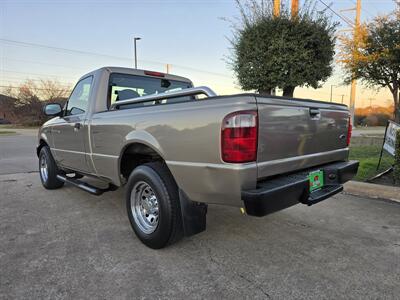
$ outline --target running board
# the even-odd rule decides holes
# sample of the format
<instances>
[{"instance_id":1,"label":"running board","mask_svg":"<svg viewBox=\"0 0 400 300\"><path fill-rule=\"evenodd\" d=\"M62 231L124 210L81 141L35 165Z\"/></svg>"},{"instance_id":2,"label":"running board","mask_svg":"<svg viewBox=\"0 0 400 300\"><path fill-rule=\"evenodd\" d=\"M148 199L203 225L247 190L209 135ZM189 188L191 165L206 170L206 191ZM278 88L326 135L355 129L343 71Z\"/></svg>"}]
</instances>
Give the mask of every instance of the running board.
<instances>
[{"instance_id":1,"label":"running board","mask_svg":"<svg viewBox=\"0 0 400 300\"><path fill-rule=\"evenodd\" d=\"M70 184L87 192L94 195L99 196L103 194L104 192L113 191L117 189L116 185L109 184L108 188L99 188L91 185L85 182L73 178L69 178L65 176L61 175L57 175L57 179Z\"/></svg>"}]
</instances>

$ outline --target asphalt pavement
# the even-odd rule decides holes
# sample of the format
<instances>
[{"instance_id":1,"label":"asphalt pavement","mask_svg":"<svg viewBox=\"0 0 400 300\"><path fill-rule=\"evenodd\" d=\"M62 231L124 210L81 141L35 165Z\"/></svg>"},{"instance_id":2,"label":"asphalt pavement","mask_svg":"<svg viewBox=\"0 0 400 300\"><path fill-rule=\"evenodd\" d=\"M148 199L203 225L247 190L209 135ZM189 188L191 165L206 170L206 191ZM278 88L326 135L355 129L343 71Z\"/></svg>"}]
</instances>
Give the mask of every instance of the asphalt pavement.
<instances>
[{"instance_id":1,"label":"asphalt pavement","mask_svg":"<svg viewBox=\"0 0 400 300\"><path fill-rule=\"evenodd\" d=\"M29 172L37 171L38 164L36 154L36 148L38 129L13 129L11 130L17 134L5 135L0 135L0 174L26 173Z\"/></svg>"},{"instance_id":2,"label":"asphalt pavement","mask_svg":"<svg viewBox=\"0 0 400 300\"><path fill-rule=\"evenodd\" d=\"M364 198L341 194L311 207L301 205L261 218L242 215L237 208L209 206L206 231L161 250L152 250L141 244L132 231L126 215L123 189L96 197L68 185L58 190L49 191L42 188L38 173L16 173L0 175L0 299L135 299L139 298L212 299L398 299L400 294L400 204L384 200ZM10 137L0 137L1 148L4 140ZM0 170L5 166L0 159ZM22 169L16 166L14 172ZM29 135L23 143L28 143Z\"/></svg>"}]
</instances>

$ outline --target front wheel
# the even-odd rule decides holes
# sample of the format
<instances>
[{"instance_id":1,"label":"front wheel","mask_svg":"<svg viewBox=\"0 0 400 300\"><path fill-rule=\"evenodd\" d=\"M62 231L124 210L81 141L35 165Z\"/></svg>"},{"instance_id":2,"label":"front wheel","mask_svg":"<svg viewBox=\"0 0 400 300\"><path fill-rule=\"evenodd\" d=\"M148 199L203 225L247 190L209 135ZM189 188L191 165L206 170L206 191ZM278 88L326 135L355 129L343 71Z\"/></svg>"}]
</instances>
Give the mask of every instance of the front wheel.
<instances>
[{"instance_id":1,"label":"front wheel","mask_svg":"<svg viewBox=\"0 0 400 300\"><path fill-rule=\"evenodd\" d=\"M41 181L43 186L47 189L56 189L62 187L64 184L64 182L58 179L57 175L59 172L58 168L55 162L50 150L48 146L44 146L40 151L39 156L39 172Z\"/></svg>"},{"instance_id":2,"label":"front wheel","mask_svg":"<svg viewBox=\"0 0 400 300\"><path fill-rule=\"evenodd\" d=\"M138 238L147 246L154 249L160 249L179 240L183 235L178 189L174 179L165 165L159 162L142 164L134 169L128 180L126 198L127 211L129 220L134 231Z\"/></svg>"}]
</instances>

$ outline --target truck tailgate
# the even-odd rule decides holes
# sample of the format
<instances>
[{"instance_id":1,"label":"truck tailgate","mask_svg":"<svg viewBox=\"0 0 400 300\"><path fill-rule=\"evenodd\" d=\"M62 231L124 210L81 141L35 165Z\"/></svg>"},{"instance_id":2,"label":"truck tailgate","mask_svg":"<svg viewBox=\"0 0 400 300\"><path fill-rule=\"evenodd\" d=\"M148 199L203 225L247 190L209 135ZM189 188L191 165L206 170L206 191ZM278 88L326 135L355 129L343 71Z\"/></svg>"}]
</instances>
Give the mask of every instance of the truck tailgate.
<instances>
[{"instance_id":1,"label":"truck tailgate","mask_svg":"<svg viewBox=\"0 0 400 300\"><path fill-rule=\"evenodd\" d=\"M348 156L347 136L348 132L349 112L345 105L306 100L269 97L257 97L259 132L257 162L259 179L274 175L312 167L330 162L346 160Z\"/></svg>"}]
</instances>

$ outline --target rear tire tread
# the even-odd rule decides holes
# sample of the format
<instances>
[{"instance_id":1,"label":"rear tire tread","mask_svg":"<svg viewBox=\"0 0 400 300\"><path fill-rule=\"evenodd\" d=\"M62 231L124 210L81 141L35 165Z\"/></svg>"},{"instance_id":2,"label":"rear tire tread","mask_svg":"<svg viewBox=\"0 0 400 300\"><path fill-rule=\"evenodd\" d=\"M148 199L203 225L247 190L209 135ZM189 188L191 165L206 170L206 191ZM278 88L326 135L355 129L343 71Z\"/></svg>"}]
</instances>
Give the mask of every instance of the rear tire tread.
<instances>
[{"instance_id":1,"label":"rear tire tread","mask_svg":"<svg viewBox=\"0 0 400 300\"><path fill-rule=\"evenodd\" d=\"M139 166L133 170L128 180L126 199L128 214L132 227L140 240L149 247L155 249L159 249L175 243L183 237L183 228L178 189L177 185L172 175L164 162L150 162ZM140 232L136 225L132 216L131 207L131 194L135 183L138 179L142 180L147 177L147 183L154 189L159 189L159 201L162 201L167 207L168 212L164 212L164 216L169 214L169 220L165 219L164 228L159 227L163 225L160 222L156 231L147 236ZM154 180L159 185L155 186ZM166 231L166 227L169 228L169 232ZM163 217L160 214L160 219ZM165 234L169 236L166 238Z\"/></svg>"},{"instance_id":2,"label":"rear tire tread","mask_svg":"<svg viewBox=\"0 0 400 300\"><path fill-rule=\"evenodd\" d=\"M170 245L180 240L183 236L183 227L179 197L178 187L170 172L165 163L154 162L145 164L154 170L154 171L160 175L162 182L163 180L164 187L168 190L167 186L171 187L171 191L169 191L169 194L172 193L172 202L170 199L170 205L176 205L175 209L171 209L172 213L172 221L173 219L172 231L166 246Z\"/></svg>"}]
</instances>

